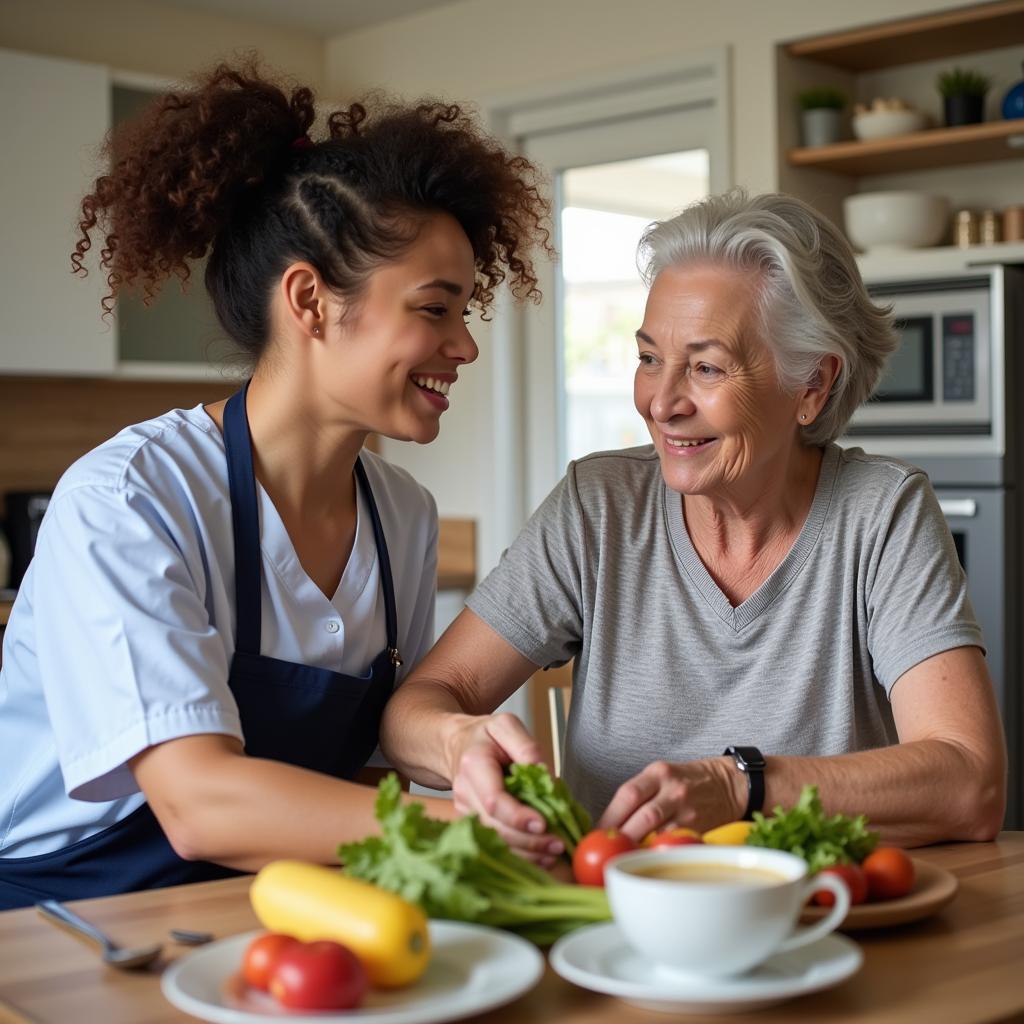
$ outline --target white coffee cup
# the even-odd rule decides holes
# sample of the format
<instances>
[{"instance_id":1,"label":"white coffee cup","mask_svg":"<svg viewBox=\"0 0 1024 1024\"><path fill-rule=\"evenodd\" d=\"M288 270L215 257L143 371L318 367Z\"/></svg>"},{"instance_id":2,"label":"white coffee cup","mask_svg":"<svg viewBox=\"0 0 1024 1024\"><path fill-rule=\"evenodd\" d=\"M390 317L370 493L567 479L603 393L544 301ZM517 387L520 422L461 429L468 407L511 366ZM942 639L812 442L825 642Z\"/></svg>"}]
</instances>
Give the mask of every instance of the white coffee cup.
<instances>
[{"instance_id":1,"label":"white coffee cup","mask_svg":"<svg viewBox=\"0 0 1024 1024\"><path fill-rule=\"evenodd\" d=\"M621 854L605 866L605 884L614 920L632 949L669 972L703 976L731 976L751 969L773 954L792 950L823 938L843 921L851 905L848 887L835 875L821 874L809 878L805 860L783 851L755 847L692 845ZM824 889L835 894L834 907L826 917L809 927L795 928L797 920L810 895ZM678 872L682 877L661 877L646 872Z\"/></svg>"}]
</instances>

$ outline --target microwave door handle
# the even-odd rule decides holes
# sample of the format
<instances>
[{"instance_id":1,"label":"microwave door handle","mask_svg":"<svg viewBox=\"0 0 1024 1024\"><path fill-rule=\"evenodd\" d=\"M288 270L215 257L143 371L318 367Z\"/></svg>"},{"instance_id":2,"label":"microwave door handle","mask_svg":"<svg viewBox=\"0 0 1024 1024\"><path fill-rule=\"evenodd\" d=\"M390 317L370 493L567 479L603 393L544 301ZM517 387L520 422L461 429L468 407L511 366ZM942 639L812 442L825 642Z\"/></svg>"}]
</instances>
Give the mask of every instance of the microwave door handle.
<instances>
[{"instance_id":1,"label":"microwave door handle","mask_svg":"<svg viewBox=\"0 0 1024 1024\"><path fill-rule=\"evenodd\" d=\"M940 499L939 502L940 509L946 518L974 518L977 514L977 502L973 499Z\"/></svg>"}]
</instances>

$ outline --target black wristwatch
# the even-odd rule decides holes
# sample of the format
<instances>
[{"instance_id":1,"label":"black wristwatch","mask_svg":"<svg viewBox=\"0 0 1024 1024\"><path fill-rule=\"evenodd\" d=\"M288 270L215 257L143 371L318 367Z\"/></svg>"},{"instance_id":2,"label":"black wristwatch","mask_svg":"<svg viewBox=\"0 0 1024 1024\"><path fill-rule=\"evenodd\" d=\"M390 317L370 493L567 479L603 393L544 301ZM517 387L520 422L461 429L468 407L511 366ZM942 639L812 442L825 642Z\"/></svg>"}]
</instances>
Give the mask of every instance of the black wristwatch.
<instances>
[{"instance_id":1,"label":"black wristwatch","mask_svg":"<svg viewBox=\"0 0 1024 1024\"><path fill-rule=\"evenodd\" d=\"M763 810L765 791L764 773L766 766L766 761L758 748L751 746L728 746L723 754L732 757L738 769L746 775L748 786L748 797L747 804L742 820L752 820L753 812Z\"/></svg>"}]
</instances>

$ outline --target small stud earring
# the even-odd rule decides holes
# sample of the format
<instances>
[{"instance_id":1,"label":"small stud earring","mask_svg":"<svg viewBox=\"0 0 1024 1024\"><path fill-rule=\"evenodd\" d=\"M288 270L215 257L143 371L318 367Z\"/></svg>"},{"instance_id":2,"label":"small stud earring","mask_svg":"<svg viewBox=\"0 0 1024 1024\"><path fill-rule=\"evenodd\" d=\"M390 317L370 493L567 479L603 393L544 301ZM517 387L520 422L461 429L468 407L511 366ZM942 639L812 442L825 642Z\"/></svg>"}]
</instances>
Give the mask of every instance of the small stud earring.
<instances>
[{"instance_id":1,"label":"small stud earring","mask_svg":"<svg viewBox=\"0 0 1024 1024\"><path fill-rule=\"evenodd\" d=\"M806 421L807 417L807 415L803 413L801 413L799 417L799 418L801 422Z\"/></svg>"},{"instance_id":2,"label":"small stud earring","mask_svg":"<svg viewBox=\"0 0 1024 1024\"><path fill-rule=\"evenodd\" d=\"M312 332L315 336L320 334L320 329L317 325L312 328Z\"/></svg>"}]
</instances>

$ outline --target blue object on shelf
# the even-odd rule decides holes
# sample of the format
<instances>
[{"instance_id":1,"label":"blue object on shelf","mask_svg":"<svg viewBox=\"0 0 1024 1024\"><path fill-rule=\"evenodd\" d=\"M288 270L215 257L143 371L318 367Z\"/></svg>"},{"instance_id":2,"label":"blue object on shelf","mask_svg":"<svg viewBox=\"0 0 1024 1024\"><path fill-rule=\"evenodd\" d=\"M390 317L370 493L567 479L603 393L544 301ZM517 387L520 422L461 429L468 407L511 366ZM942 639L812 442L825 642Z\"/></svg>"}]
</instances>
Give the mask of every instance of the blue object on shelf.
<instances>
[{"instance_id":1,"label":"blue object on shelf","mask_svg":"<svg viewBox=\"0 0 1024 1024\"><path fill-rule=\"evenodd\" d=\"M1002 102L1001 112L1004 119L1015 119L1024 118L1024 78L1013 86L1006 94Z\"/></svg>"}]
</instances>

